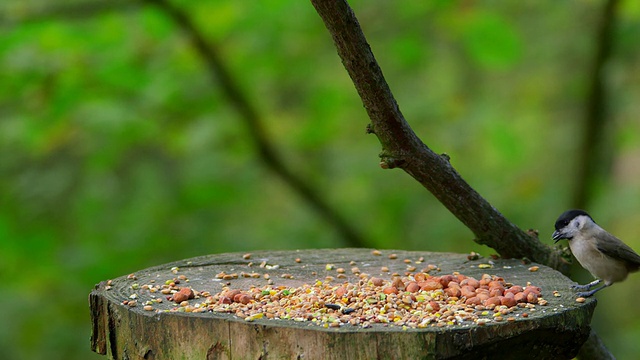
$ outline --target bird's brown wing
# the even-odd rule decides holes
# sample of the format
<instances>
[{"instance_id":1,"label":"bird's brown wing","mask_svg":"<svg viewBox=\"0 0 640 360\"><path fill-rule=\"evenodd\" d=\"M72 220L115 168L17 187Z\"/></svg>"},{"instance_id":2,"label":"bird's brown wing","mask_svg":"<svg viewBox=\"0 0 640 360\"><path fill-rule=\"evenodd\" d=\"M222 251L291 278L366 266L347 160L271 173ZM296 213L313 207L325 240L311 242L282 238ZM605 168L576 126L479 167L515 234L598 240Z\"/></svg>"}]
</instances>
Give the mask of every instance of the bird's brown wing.
<instances>
[{"instance_id":1,"label":"bird's brown wing","mask_svg":"<svg viewBox=\"0 0 640 360\"><path fill-rule=\"evenodd\" d=\"M637 270L640 266L640 256L632 249L617 238L609 233L605 233L603 237L597 243L597 247L601 252L610 257L622 260L627 263L627 267L630 269Z\"/></svg>"}]
</instances>

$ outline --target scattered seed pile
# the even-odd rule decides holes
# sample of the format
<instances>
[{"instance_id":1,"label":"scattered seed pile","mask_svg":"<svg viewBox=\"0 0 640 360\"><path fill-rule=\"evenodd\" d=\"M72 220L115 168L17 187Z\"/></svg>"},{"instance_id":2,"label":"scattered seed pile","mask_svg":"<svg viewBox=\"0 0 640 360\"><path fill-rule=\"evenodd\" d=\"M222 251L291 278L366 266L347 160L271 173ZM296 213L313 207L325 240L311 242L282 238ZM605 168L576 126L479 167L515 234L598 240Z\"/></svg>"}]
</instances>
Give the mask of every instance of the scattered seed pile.
<instances>
[{"instance_id":1,"label":"scattered seed pile","mask_svg":"<svg viewBox=\"0 0 640 360\"><path fill-rule=\"evenodd\" d=\"M208 297L205 302L207 310L234 314L249 321L265 317L269 319L290 319L296 321L307 321L329 327L337 327L347 324L366 327L376 324L392 324L405 327L418 327L474 324L483 325L490 321L515 321L517 316L528 317L527 312L515 313L519 309L535 309L536 304L543 305L547 303L541 296L541 288L529 284L525 287L508 284L502 278L486 274L479 280L456 273L449 275L433 276L423 273L386 280L375 277L366 277L355 283L346 282L338 285L320 281L313 284L294 288L265 286L260 288L255 287L248 290L228 289Z\"/></svg>"},{"instance_id":2,"label":"scattered seed pile","mask_svg":"<svg viewBox=\"0 0 640 360\"><path fill-rule=\"evenodd\" d=\"M175 302L176 306L168 311L191 312L212 312L229 313L248 321L259 319L273 319L290 320L328 327L353 326L368 327L378 324L385 326L400 326L404 329L461 325L484 325L490 322L515 321L519 318L527 318L529 312L536 311L536 306L547 305L540 288L531 284L517 285L506 282L503 278L495 275L484 274L478 279L455 272L451 274L433 276L428 273L437 267L432 265L420 272L391 275L389 280L352 271L359 277L357 281L336 283L333 278L320 280L297 287L276 286L271 282L261 287L255 286L248 289L236 289L226 286L219 292L214 294L179 285L189 281L183 274L162 284L132 285L132 289L163 294L166 300ZM162 303L163 299L152 294L155 300L144 302L144 309L150 311L161 311L154 308L155 303ZM136 297L122 302L131 306L137 306ZM216 278L232 278L239 275L219 273ZM239 276L248 277L261 277L257 274L247 273ZM179 269L173 267L172 272L177 275ZM531 267L529 271L536 271L537 267ZM339 275L345 270L337 269Z\"/></svg>"}]
</instances>

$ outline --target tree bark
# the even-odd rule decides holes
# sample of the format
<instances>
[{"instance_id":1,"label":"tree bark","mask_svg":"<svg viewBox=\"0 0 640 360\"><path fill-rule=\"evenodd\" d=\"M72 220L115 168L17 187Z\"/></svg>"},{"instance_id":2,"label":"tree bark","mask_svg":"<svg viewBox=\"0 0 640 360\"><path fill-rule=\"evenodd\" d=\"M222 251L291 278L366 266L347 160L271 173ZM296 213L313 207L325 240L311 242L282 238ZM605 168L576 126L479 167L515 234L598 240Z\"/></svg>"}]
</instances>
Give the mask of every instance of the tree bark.
<instances>
[{"instance_id":1,"label":"tree bark","mask_svg":"<svg viewBox=\"0 0 640 360\"><path fill-rule=\"evenodd\" d=\"M527 258L550 266L564 273L568 273L568 264L559 253L511 223L497 210L468 185L450 164L448 156L436 154L418 138L404 118L388 86L353 12L345 0L310 0L332 36L343 64L348 72L362 100L364 106L371 120L369 131L375 133L382 146L381 161L380 165L384 168L401 168L424 186L453 214L476 235L475 241L494 249L505 258Z\"/></svg>"}]
</instances>

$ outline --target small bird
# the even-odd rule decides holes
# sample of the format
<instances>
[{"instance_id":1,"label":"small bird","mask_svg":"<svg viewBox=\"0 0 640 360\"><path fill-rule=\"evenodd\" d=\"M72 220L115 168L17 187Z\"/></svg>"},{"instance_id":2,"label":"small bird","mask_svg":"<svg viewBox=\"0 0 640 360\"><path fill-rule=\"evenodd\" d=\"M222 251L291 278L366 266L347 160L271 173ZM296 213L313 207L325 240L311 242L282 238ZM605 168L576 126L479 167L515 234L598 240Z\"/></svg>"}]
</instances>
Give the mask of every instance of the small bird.
<instances>
[{"instance_id":1,"label":"small bird","mask_svg":"<svg viewBox=\"0 0 640 360\"><path fill-rule=\"evenodd\" d=\"M567 239L572 252L580 264L594 276L596 280L585 285L575 285L571 287L577 290L587 290L576 294L581 297L588 297L616 282L624 281L629 273L638 271L640 267L640 255L619 239L597 225L588 213L582 210L575 209L566 211L560 215L555 224L555 230L552 237L556 244L560 239ZM604 286L591 290L591 288L600 283L604 280Z\"/></svg>"}]
</instances>

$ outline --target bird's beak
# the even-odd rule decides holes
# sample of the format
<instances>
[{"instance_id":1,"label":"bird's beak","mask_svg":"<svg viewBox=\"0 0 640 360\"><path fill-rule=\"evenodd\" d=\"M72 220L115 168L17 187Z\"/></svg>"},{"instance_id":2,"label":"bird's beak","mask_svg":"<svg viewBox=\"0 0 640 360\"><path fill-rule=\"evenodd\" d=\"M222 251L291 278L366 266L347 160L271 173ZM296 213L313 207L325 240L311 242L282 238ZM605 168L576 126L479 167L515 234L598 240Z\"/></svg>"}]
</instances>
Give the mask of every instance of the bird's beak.
<instances>
[{"instance_id":1,"label":"bird's beak","mask_svg":"<svg viewBox=\"0 0 640 360\"><path fill-rule=\"evenodd\" d=\"M564 238L563 234L559 231L557 230L552 234L552 238L554 241L554 243L556 243L560 240Z\"/></svg>"}]
</instances>

